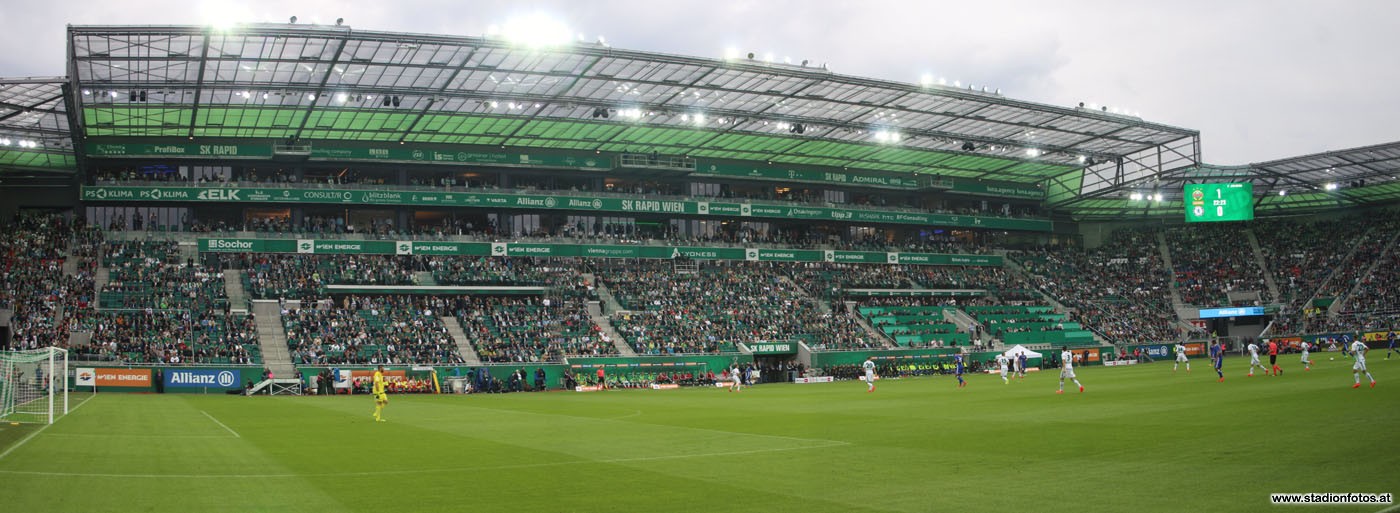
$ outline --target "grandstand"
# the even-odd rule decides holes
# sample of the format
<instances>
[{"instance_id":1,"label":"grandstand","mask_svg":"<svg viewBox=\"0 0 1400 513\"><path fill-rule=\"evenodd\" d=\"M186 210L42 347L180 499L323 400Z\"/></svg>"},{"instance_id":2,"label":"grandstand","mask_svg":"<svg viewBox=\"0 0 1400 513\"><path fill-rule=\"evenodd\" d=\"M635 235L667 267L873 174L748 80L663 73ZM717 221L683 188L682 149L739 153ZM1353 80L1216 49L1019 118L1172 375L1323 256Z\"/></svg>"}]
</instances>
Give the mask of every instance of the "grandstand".
<instances>
[{"instance_id":1,"label":"grandstand","mask_svg":"<svg viewBox=\"0 0 1400 513\"><path fill-rule=\"evenodd\" d=\"M1118 346L1171 343L1225 330L1242 337L1385 329L1400 311L1381 289L1393 283L1397 185L1389 175L1400 145L1388 144L1234 167L1201 163L1198 132L1086 108L1033 104L978 90L888 82L742 58L689 58L581 44L541 53L489 38L407 35L317 26L268 24L243 27L237 37L214 40L202 27L71 26L70 76L6 80L6 136L36 142L2 150L8 184L41 186L50 193L5 203L20 235L11 242L5 299L16 347L51 341L97 358L128 362L258 362L288 342L282 370L319 363L567 362L568 356L746 354L753 344L777 340L800 344L803 362L814 352L911 347ZM1184 183L1250 182L1259 219L1251 223L1183 224ZM324 326L351 326L363 338L406 323L426 329L406 352L343 343ZM1260 306L1267 312L1246 324L1200 319L1198 309ZM380 316L344 306L350 296L398 306ZM898 126L871 132L860 120L871 114L901 116ZM279 302L269 318L253 331L255 302ZM546 78L534 88L503 87L498 77ZM424 301L443 301L430 320L411 314ZM303 65L278 59L295 48ZM573 83L548 80L558 73L573 74ZM334 72L348 62L361 73ZM781 101L780 112L757 106Z\"/></svg>"},{"instance_id":2,"label":"grandstand","mask_svg":"<svg viewBox=\"0 0 1400 513\"><path fill-rule=\"evenodd\" d=\"M524 48L496 38L379 32L324 25L252 24L222 34L197 26L69 26L67 77L0 79L0 298L0 349L67 348L76 367L138 375L132 384L91 384L91 390L333 394L363 392L371 367L389 366L396 391L481 393L715 385L732 368L760 369L759 383L858 378L866 358L877 359L882 379L952 373L952 354L963 354L974 373L1016 345L1045 354L1033 367L1053 367L1065 347L1088 368L1136 351L1163 357L1171 346L1225 337L1236 351L1243 340L1327 341L1346 335L1377 344L1400 326L1400 142L1237 166L1201 163L1199 132L1093 108L1044 105L972 88L900 83L834 73L822 66L681 56L583 42L550 49ZM1235 222L1187 223L1205 203L1188 188L1216 184L1248 187L1248 215ZM542 406L491 413L611 423L632 411L550 413ZM754 446L704 455L757 455L774 443L824 439L816 433L754 436ZM779 414L806 418L827 407L820 400ZM202 373L217 381L183 387L169 378ZM432 425L449 431L476 420L445 416ZM714 419L691 419L693 433L716 434ZM639 435L618 444L666 448ZM435 459L457 458L432 445L423 451Z\"/></svg>"}]
</instances>

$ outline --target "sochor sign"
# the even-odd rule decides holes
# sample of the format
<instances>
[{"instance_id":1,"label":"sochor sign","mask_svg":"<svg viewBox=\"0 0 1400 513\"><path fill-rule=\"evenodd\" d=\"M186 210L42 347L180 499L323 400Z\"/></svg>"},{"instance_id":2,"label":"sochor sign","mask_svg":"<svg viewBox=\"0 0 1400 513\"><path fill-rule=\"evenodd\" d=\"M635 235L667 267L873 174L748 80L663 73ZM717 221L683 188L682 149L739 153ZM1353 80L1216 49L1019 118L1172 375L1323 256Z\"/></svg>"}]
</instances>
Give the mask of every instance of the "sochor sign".
<instances>
[{"instance_id":1,"label":"sochor sign","mask_svg":"<svg viewBox=\"0 0 1400 513\"><path fill-rule=\"evenodd\" d=\"M683 200L664 200L560 195L394 190L363 190L280 188L83 186L81 196L84 201L195 202L365 205L531 209L624 213L647 213L801 220L819 220L860 223L900 224L1049 232L1053 225L1048 220L877 210Z\"/></svg>"},{"instance_id":2,"label":"sochor sign","mask_svg":"<svg viewBox=\"0 0 1400 513\"><path fill-rule=\"evenodd\" d=\"M1003 266L1003 257L996 255L977 255L873 252L822 250L793 250L762 248L598 245L580 244L512 243L430 241L371 241L292 239L202 238L198 240L199 252L219 253L365 254L524 257L642 258L649 259L670 259L684 257L699 260L731 260L789 262L895 263L910 265L958 266Z\"/></svg>"}]
</instances>

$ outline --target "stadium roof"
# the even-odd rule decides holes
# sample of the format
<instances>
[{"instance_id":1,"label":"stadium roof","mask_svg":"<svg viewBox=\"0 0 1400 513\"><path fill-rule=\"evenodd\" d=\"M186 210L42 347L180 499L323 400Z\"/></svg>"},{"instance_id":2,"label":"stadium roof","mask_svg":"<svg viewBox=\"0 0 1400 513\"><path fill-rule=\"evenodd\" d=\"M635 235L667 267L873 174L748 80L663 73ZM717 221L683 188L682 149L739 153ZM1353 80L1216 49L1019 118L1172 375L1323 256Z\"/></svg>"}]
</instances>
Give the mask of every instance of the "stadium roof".
<instances>
[{"instance_id":1,"label":"stadium roof","mask_svg":"<svg viewBox=\"0 0 1400 513\"><path fill-rule=\"evenodd\" d=\"M72 171L76 168L66 100L64 90L67 80L61 77L42 77L38 78L0 78L0 169L17 169L37 171Z\"/></svg>"},{"instance_id":2,"label":"stadium roof","mask_svg":"<svg viewBox=\"0 0 1400 513\"><path fill-rule=\"evenodd\" d=\"M600 43L580 42L548 49L529 48L502 39L361 31L339 27L260 23L227 31L195 26L78 26L69 28L69 70L81 137L173 137L407 142L665 154L922 173L1034 183L1077 173L1087 164L1130 161L1159 170L1199 164L1198 132L1090 109L1057 107L1010 99L997 93L929 84L917 85L839 75L816 63L783 64L745 58L709 59L616 49Z\"/></svg>"},{"instance_id":3,"label":"stadium roof","mask_svg":"<svg viewBox=\"0 0 1400 513\"><path fill-rule=\"evenodd\" d=\"M1198 132L1113 113L1019 101L979 89L893 82L835 74L823 64L767 62L744 57L712 59L623 50L588 41L541 50L497 38L357 31L343 26L256 24L225 31L199 26L70 26L68 77L0 79L0 170L74 171L76 142L185 139L218 140L393 142L618 153L655 152L671 155L928 174L1044 184L1050 207L1084 220L1180 215L1183 183L1251 181L1255 185L1257 212L1285 214L1400 200L1400 142L1238 166L1202 165ZM1163 201L1129 199L1134 192Z\"/></svg>"},{"instance_id":4,"label":"stadium roof","mask_svg":"<svg viewBox=\"0 0 1400 513\"><path fill-rule=\"evenodd\" d=\"M1378 204L1400 200L1400 141L1383 144L1288 158L1239 166L1200 166L1167 171L1150 175L1060 202L1061 207L1070 211L1079 219L1113 218L1136 215L1182 215L1182 185L1195 183L1250 182L1254 187L1256 214L1284 214ZM1143 194L1143 200L1128 199L1132 193ZM1162 194L1162 202L1155 201L1155 194Z\"/></svg>"}]
</instances>

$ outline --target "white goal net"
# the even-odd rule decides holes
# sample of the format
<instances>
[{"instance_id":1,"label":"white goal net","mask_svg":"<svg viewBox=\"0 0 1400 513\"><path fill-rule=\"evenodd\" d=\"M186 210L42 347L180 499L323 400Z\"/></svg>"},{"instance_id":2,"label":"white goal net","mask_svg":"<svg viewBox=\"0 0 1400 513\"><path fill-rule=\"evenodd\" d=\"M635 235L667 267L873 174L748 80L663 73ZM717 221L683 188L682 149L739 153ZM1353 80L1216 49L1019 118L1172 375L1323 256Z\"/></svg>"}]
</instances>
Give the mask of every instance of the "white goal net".
<instances>
[{"instance_id":1,"label":"white goal net","mask_svg":"<svg viewBox=\"0 0 1400 513\"><path fill-rule=\"evenodd\" d=\"M39 423L50 423L68 412L68 352L63 349L51 347L41 349L21 351L0 351L0 422Z\"/></svg>"}]
</instances>

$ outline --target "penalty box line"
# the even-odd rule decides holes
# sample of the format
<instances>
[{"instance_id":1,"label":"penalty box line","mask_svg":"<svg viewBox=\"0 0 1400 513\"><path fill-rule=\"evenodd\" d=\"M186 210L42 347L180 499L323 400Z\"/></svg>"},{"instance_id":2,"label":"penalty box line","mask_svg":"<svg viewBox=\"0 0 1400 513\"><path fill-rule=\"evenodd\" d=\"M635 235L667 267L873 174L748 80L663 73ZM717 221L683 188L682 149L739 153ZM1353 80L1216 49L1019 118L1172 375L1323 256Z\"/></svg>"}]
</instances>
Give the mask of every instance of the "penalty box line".
<instances>
[{"instance_id":1,"label":"penalty box line","mask_svg":"<svg viewBox=\"0 0 1400 513\"><path fill-rule=\"evenodd\" d=\"M23 446L54 424L44 424L43 426L0 454L0 461L19 448ZM85 399L67 413L72 414L97 395L93 394Z\"/></svg>"}]
</instances>

